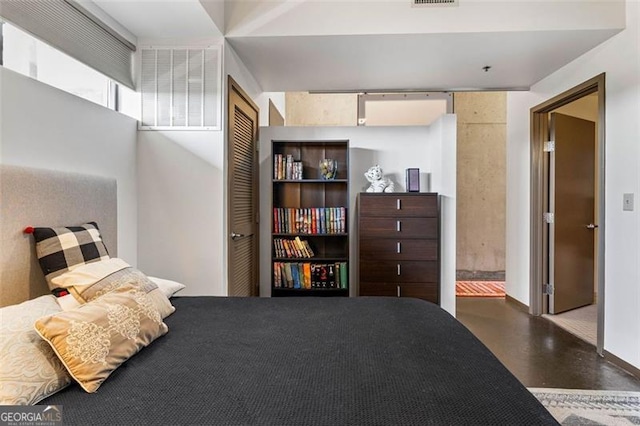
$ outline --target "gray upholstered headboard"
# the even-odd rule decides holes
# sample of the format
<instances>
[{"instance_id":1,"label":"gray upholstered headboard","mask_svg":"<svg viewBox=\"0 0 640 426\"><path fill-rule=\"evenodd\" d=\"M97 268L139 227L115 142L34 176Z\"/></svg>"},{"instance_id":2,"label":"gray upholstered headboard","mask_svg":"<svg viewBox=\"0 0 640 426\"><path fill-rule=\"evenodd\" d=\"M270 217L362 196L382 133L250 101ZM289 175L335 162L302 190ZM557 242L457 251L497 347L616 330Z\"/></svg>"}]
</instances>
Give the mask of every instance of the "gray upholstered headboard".
<instances>
[{"instance_id":1,"label":"gray upholstered headboard","mask_svg":"<svg viewBox=\"0 0 640 426\"><path fill-rule=\"evenodd\" d=\"M35 245L32 236L22 233L26 226L71 226L93 221L98 223L103 239L111 257L115 257L117 249L117 188L115 179L71 173L36 169L4 165L0 166L0 306L5 306L21 302L49 292L35 254Z\"/></svg>"}]
</instances>

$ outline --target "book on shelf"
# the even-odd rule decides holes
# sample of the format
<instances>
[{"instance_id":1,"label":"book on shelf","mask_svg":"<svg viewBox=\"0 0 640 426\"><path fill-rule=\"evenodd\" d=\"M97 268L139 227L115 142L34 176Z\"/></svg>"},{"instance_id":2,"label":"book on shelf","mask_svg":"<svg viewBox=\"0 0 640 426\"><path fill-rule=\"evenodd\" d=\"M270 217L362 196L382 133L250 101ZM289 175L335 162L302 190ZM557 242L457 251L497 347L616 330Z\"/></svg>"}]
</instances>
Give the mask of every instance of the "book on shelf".
<instances>
[{"instance_id":1,"label":"book on shelf","mask_svg":"<svg viewBox=\"0 0 640 426\"><path fill-rule=\"evenodd\" d=\"M287 283L288 283L286 276L286 270L285 263L280 263L279 266L280 266L281 274L281 287L287 287Z\"/></svg>"},{"instance_id":2,"label":"book on shelf","mask_svg":"<svg viewBox=\"0 0 640 426\"><path fill-rule=\"evenodd\" d=\"M335 271L335 264L328 264L327 267L327 287L330 288L336 288Z\"/></svg>"},{"instance_id":3,"label":"book on shelf","mask_svg":"<svg viewBox=\"0 0 640 426\"><path fill-rule=\"evenodd\" d=\"M303 163L300 161L294 160L293 155L274 154L273 156L274 160L273 175L274 180L303 180Z\"/></svg>"},{"instance_id":4,"label":"book on shelf","mask_svg":"<svg viewBox=\"0 0 640 426\"><path fill-rule=\"evenodd\" d=\"M319 229L321 234L325 234L328 233L326 227L326 208L322 208L320 209L319 210L319 217L320 215L319 222Z\"/></svg>"},{"instance_id":5,"label":"book on shelf","mask_svg":"<svg viewBox=\"0 0 640 426\"><path fill-rule=\"evenodd\" d=\"M308 255L309 258L311 258L315 256L315 254L313 250L310 245L310 244L307 240L303 240L302 243L304 244L305 250Z\"/></svg>"},{"instance_id":6,"label":"book on shelf","mask_svg":"<svg viewBox=\"0 0 640 426\"><path fill-rule=\"evenodd\" d=\"M315 256L315 253L312 249L310 244L307 240L303 240L296 236L294 239L274 238L273 241L274 251L275 257L282 258L311 258Z\"/></svg>"},{"instance_id":7,"label":"book on shelf","mask_svg":"<svg viewBox=\"0 0 640 426\"><path fill-rule=\"evenodd\" d=\"M326 264L320 264L317 268L318 274L317 278L317 282L316 284L318 288L327 288L328 281L327 266Z\"/></svg>"},{"instance_id":8,"label":"book on shelf","mask_svg":"<svg viewBox=\"0 0 640 426\"><path fill-rule=\"evenodd\" d=\"M274 288L311 289L348 289L348 275L347 262L323 263L299 262L274 262L273 265Z\"/></svg>"},{"instance_id":9,"label":"book on shelf","mask_svg":"<svg viewBox=\"0 0 640 426\"><path fill-rule=\"evenodd\" d=\"M281 179L281 171L280 166L281 168L282 155L280 154L275 154L273 155L274 161L274 168L273 166L274 174L274 179L279 180L277 179Z\"/></svg>"},{"instance_id":10,"label":"book on shelf","mask_svg":"<svg viewBox=\"0 0 640 426\"><path fill-rule=\"evenodd\" d=\"M291 179L292 173L293 156L291 155L287 155L286 158L286 162L285 171L286 169L285 175L285 179Z\"/></svg>"},{"instance_id":11,"label":"book on shelf","mask_svg":"<svg viewBox=\"0 0 640 426\"><path fill-rule=\"evenodd\" d=\"M345 262L341 262L339 263L340 267L340 288L345 289L349 288L348 287L348 272L347 263Z\"/></svg>"},{"instance_id":12,"label":"book on shelf","mask_svg":"<svg viewBox=\"0 0 640 426\"><path fill-rule=\"evenodd\" d=\"M273 272L273 286L279 288L281 285L280 266L280 264L278 263L274 263Z\"/></svg>"},{"instance_id":13,"label":"book on shelf","mask_svg":"<svg viewBox=\"0 0 640 426\"><path fill-rule=\"evenodd\" d=\"M311 287L311 264L309 263L304 263L303 266L303 272L304 270L303 276L304 280L304 284L303 288L308 289L312 288Z\"/></svg>"},{"instance_id":14,"label":"book on shelf","mask_svg":"<svg viewBox=\"0 0 640 426\"><path fill-rule=\"evenodd\" d=\"M292 288L293 286L293 277L290 263L284 263L286 288Z\"/></svg>"},{"instance_id":15,"label":"book on shelf","mask_svg":"<svg viewBox=\"0 0 640 426\"><path fill-rule=\"evenodd\" d=\"M294 263L292 263L291 265L290 263L292 274L293 288L299 289L300 288L300 284L299 271L298 264Z\"/></svg>"},{"instance_id":16,"label":"book on shelf","mask_svg":"<svg viewBox=\"0 0 640 426\"><path fill-rule=\"evenodd\" d=\"M273 212L273 233L310 234L320 235L325 234L338 234L346 232L346 207L294 208L274 207Z\"/></svg>"}]
</instances>

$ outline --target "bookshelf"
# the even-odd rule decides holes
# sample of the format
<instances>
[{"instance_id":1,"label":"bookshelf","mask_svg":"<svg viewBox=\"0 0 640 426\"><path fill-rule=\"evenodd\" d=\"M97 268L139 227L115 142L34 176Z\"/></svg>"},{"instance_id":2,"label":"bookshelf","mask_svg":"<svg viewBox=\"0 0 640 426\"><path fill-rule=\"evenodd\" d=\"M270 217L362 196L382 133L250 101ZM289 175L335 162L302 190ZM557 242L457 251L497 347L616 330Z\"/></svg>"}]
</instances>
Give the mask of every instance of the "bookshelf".
<instances>
[{"instance_id":1,"label":"bookshelf","mask_svg":"<svg viewBox=\"0 0 640 426\"><path fill-rule=\"evenodd\" d=\"M272 153L271 274L271 296L349 296L349 290L349 184L348 140L272 140ZM326 172L327 168L321 168L320 162L324 159L332 159L337 161L337 170L332 179L323 179L320 171Z\"/></svg>"}]
</instances>

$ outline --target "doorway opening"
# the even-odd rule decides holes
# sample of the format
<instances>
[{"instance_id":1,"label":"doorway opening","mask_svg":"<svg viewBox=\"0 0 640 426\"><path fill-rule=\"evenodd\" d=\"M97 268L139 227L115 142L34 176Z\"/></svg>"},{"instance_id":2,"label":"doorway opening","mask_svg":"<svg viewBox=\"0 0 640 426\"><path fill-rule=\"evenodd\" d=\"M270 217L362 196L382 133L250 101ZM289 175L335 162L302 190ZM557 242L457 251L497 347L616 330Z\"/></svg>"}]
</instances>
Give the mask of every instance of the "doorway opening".
<instances>
[{"instance_id":1,"label":"doorway opening","mask_svg":"<svg viewBox=\"0 0 640 426\"><path fill-rule=\"evenodd\" d=\"M595 344L598 353L603 354L604 332L604 214L605 75L601 74L531 109L531 222L530 313L547 317L583 339ZM560 315L565 310L569 318L566 322Z\"/></svg>"},{"instance_id":2,"label":"doorway opening","mask_svg":"<svg viewBox=\"0 0 640 426\"><path fill-rule=\"evenodd\" d=\"M454 112L457 120L456 221L456 299L467 304L473 304L468 298L500 298L504 301L506 296L505 287L506 223L506 192L507 180L506 159L507 137L507 92L455 92L454 97Z\"/></svg>"}]
</instances>

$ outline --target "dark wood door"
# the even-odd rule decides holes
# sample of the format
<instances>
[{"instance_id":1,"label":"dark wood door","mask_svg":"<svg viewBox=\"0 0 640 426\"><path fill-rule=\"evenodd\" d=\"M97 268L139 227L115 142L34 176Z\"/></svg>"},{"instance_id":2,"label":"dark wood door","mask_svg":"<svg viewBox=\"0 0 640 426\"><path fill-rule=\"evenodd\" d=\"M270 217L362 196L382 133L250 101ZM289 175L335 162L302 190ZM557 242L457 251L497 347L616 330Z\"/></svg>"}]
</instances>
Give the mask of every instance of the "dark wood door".
<instances>
[{"instance_id":1,"label":"dark wood door","mask_svg":"<svg viewBox=\"0 0 640 426\"><path fill-rule=\"evenodd\" d=\"M554 213L554 220L550 226L549 275L553 290L549 298L549 312L555 314L593 303L595 262L594 257L594 234L597 230L594 223L595 209L595 122L555 113L551 113L551 139L555 141L555 151L551 153L550 200L550 211Z\"/></svg>"},{"instance_id":2,"label":"dark wood door","mask_svg":"<svg viewBox=\"0 0 640 426\"><path fill-rule=\"evenodd\" d=\"M235 81L229 76L228 85L228 192L229 201L228 222L228 296L259 296L259 278L258 273L259 251L258 211L259 213L258 168L258 108Z\"/></svg>"}]
</instances>

